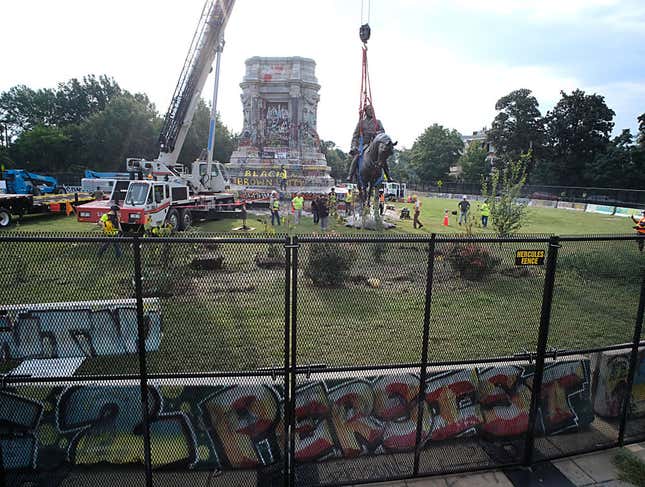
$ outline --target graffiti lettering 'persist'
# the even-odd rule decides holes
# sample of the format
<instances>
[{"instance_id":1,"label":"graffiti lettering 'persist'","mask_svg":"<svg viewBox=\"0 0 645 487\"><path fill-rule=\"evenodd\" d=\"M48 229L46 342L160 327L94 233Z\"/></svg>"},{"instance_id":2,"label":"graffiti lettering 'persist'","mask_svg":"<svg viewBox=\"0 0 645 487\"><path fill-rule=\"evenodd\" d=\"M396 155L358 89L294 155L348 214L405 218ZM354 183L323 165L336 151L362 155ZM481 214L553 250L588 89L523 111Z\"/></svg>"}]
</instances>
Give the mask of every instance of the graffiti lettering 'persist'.
<instances>
[{"instance_id":1,"label":"graffiti lettering 'persist'","mask_svg":"<svg viewBox=\"0 0 645 487\"><path fill-rule=\"evenodd\" d=\"M476 436L486 441L517 438L527 432L534 366L503 366L430 372L423 388L415 374L390 374L373 377L324 379L301 382L295 393L295 460L303 463L334 459L351 459L362 456L415 451L419 423L421 447L430 448L435 444L459 438ZM148 392L152 463L156 468L253 469L272 465L284 458L285 427L284 420L284 398L279 384L248 384L248 376L202 385L186 385L174 380L165 385L148 386ZM56 468L62 463L75 465L143 463L143 417L139 384L110 383L106 385L88 384L53 388L45 384L31 384L0 391L0 434L4 465L10 469L35 467ZM537 433L551 435L580 431L593 421L588 360L573 360L546 364L536 421Z\"/></svg>"}]
</instances>

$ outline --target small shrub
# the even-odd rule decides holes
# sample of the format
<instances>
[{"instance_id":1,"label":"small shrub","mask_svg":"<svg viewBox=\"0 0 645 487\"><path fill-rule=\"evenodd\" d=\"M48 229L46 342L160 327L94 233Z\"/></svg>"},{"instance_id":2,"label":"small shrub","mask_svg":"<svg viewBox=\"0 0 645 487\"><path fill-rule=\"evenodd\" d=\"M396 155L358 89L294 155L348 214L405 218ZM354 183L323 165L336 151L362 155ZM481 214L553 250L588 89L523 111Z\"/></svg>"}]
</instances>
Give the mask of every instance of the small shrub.
<instances>
[{"instance_id":1,"label":"small shrub","mask_svg":"<svg viewBox=\"0 0 645 487\"><path fill-rule=\"evenodd\" d=\"M304 267L305 276L311 279L313 283L316 287L342 287L349 280L351 268L355 260L355 254L349 246L341 244L335 244L324 243L320 244L312 244L309 248L309 252L308 259Z\"/></svg>"},{"instance_id":2,"label":"small shrub","mask_svg":"<svg viewBox=\"0 0 645 487\"><path fill-rule=\"evenodd\" d=\"M446 258L451 264L454 269L458 271L461 278L473 281L477 281L481 280L487 275L493 272L496 266L500 263L500 259L491 255L489 251L482 247L474 244L468 244L464 245L456 245L447 253Z\"/></svg>"}]
</instances>

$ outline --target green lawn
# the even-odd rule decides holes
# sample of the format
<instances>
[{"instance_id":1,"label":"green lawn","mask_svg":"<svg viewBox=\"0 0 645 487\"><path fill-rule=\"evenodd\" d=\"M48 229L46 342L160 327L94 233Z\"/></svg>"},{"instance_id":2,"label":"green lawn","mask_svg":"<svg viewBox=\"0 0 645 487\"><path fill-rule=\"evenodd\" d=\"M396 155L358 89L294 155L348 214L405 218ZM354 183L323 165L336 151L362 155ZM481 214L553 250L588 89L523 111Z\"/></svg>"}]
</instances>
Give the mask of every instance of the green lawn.
<instances>
[{"instance_id":1,"label":"green lawn","mask_svg":"<svg viewBox=\"0 0 645 487\"><path fill-rule=\"evenodd\" d=\"M633 232L630 218L602 215L569 210L531 207L528 210L526 222L520 231L523 233L554 234L568 235L579 234L628 234ZM465 230L457 224L457 217L450 213L450 226L442 226L444 209L456 210L458 201L438 198L422 198L422 210L420 219L424 224L424 228L420 230L413 229L412 220L397 222L397 227L387 234L461 233ZM97 225L77 222L74 216L66 217L32 216L26 218L12 229L18 232L59 232L68 233L87 232L101 234ZM200 223L194 227L197 233L228 233L242 225L241 220L226 219L217 221ZM289 215L290 225L274 226L278 233L302 234L319 233L319 226L314 225L311 216L304 217L302 223L296 226L292 224L293 216ZM264 222L271 218L249 215L248 225L254 228L254 233L264 233L268 227ZM330 231L343 234L360 232L360 230L348 228L330 219ZM472 216L479 218L478 202L472 202ZM476 233L495 233L490 224L488 229L476 228ZM412 205L394 204L397 210L405 206L412 209Z\"/></svg>"},{"instance_id":2,"label":"green lawn","mask_svg":"<svg viewBox=\"0 0 645 487\"><path fill-rule=\"evenodd\" d=\"M164 334L159 351L148 354L151 372L245 370L282 365L284 345L284 268L266 269L256 266L255 257L270 254L267 244L158 244L148 241L142 250L145 295L161 297ZM425 298L427 246L419 243L389 244L384 252L377 244L359 243L351 246L354 257L349 279L342 288L316 288L305 274L312 244L303 244L299 252L298 321L298 364L354 365L415 362L420 360ZM480 244L499 263L483 280L473 281L460 277L448 260L453 244L437 244L430 327L429 354L430 360L452 360L508 355L536 346L545 267L518 270L513 263L518 244ZM559 254L549 345L558 348L586 348L630 341L635 320L641 274L645 260L633 241L610 242L564 242ZM5 284L0 290L0 303L26 303L125 298L133 298L132 249L124 245L124 255L116 260L110 248L100 261L95 244L38 243L2 243L0 270ZM631 229L628 219L560 210L531 208L525 231L546 234L630 233ZM23 232L99 233L94 225L77 223L72 217L25 220L17 230ZM98 372L124 373L137 371L136 356L86 359L79 373ZM423 199L422 219L428 232L446 230L440 225L444 208L456 207L456 200ZM190 265L195 257L224 257L222 270L196 270ZM241 222L226 220L198 225L196 233L229 231ZM310 233L316 229L307 217L293 232ZM412 233L411 222L401 222L393 233ZM250 220L256 231L265 231L264 224ZM448 234L461 231L451 220ZM545 244L529 244L530 249L546 249ZM337 225L337 233L356 232ZM282 246L272 248L283 256Z\"/></svg>"}]
</instances>

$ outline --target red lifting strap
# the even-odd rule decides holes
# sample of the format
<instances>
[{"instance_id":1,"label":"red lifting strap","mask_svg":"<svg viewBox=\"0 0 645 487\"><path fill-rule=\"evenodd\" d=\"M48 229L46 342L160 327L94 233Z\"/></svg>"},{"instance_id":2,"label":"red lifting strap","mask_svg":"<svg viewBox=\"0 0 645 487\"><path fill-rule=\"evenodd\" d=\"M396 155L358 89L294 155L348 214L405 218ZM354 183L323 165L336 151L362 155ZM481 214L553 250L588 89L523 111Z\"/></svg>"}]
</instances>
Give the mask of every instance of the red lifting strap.
<instances>
[{"instance_id":1,"label":"red lifting strap","mask_svg":"<svg viewBox=\"0 0 645 487\"><path fill-rule=\"evenodd\" d=\"M364 116L364 111L367 106L371 106L372 109L374 128L376 132L377 128L377 120L372 99L371 87L368 68L367 51L367 46L365 41L362 48L362 70L361 85L359 107L359 120L362 120ZM363 128L362 123L359 123L359 132L362 136Z\"/></svg>"}]
</instances>

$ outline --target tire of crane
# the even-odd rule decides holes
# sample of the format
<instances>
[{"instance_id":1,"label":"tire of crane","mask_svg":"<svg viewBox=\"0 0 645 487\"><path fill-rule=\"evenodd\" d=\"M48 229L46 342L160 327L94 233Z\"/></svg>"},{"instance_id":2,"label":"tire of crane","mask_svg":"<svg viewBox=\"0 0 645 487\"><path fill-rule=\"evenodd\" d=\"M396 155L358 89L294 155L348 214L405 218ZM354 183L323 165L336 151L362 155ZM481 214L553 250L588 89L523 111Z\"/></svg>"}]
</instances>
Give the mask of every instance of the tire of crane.
<instances>
[{"instance_id":1,"label":"tire of crane","mask_svg":"<svg viewBox=\"0 0 645 487\"><path fill-rule=\"evenodd\" d=\"M192 215L191 210L187 209L183 209L181 212L180 217L180 230L184 231L189 229L191 227L192 223Z\"/></svg>"},{"instance_id":2,"label":"tire of crane","mask_svg":"<svg viewBox=\"0 0 645 487\"><path fill-rule=\"evenodd\" d=\"M0 228L5 228L10 226L12 222L12 217L11 213L8 209L2 208L0 206Z\"/></svg>"},{"instance_id":3,"label":"tire of crane","mask_svg":"<svg viewBox=\"0 0 645 487\"><path fill-rule=\"evenodd\" d=\"M166 217L166 223L171 225L172 229L172 231L177 231L181 229L181 221L179 213L176 209L171 209L168 213Z\"/></svg>"}]
</instances>

